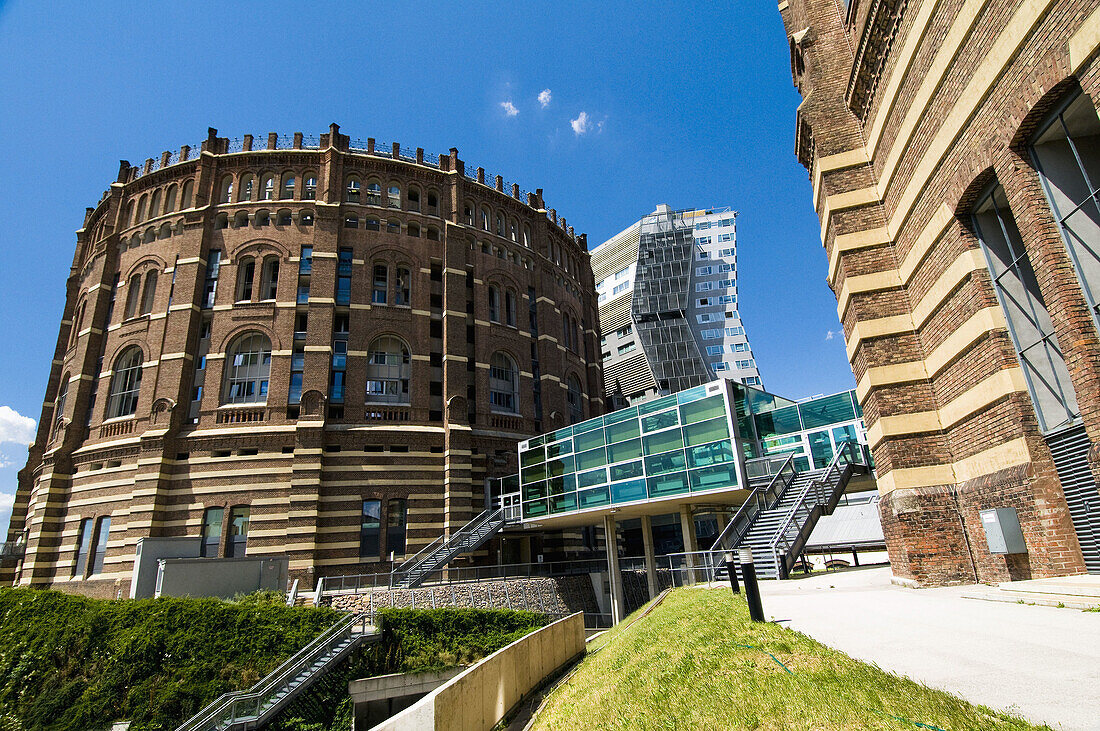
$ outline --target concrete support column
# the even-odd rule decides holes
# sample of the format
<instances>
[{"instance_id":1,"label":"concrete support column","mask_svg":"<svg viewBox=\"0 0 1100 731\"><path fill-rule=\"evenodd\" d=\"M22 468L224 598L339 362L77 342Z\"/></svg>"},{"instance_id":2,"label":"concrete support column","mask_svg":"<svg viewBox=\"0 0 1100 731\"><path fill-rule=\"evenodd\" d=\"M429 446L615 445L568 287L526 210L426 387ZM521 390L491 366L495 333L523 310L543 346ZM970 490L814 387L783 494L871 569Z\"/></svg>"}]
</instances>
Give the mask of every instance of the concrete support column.
<instances>
[{"instance_id":1,"label":"concrete support column","mask_svg":"<svg viewBox=\"0 0 1100 731\"><path fill-rule=\"evenodd\" d=\"M641 519L647 582L650 599L656 598L659 588L656 572L655 556L651 516L647 515L643 515Z\"/></svg>"},{"instance_id":2,"label":"concrete support column","mask_svg":"<svg viewBox=\"0 0 1100 731\"><path fill-rule=\"evenodd\" d=\"M698 551L698 545L693 517L690 505L681 505L680 514L684 548L685 552L690 554ZM687 569L684 585L693 585L696 580L694 568L696 563L694 556L689 555L684 558Z\"/></svg>"},{"instance_id":3,"label":"concrete support column","mask_svg":"<svg viewBox=\"0 0 1100 731\"><path fill-rule=\"evenodd\" d=\"M612 614L612 622L616 625L623 619L625 607L623 597L621 573L619 566L617 543L617 527L615 519L608 514L604 518L605 542L608 560L609 586L610 590Z\"/></svg>"}]
</instances>

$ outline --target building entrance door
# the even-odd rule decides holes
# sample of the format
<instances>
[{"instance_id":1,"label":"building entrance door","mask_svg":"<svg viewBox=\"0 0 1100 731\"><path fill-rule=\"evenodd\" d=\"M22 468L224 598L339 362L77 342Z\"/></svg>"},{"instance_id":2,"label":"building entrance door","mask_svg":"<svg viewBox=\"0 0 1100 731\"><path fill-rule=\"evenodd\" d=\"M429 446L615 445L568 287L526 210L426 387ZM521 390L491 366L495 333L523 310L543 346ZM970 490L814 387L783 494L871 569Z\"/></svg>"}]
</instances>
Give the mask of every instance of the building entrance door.
<instances>
[{"instance_id":1,"label":"building entrance door","mask_svg":"<svg viewBox=\"0 0 1100 731\"><path fill-rule=\"evenodd\" d=\"M1083 424L1046 436L1080 544L1088 573L1100 574L1100 494L1088 464L1087 456L1090 445Z\"/></svg>"}]
</instances>

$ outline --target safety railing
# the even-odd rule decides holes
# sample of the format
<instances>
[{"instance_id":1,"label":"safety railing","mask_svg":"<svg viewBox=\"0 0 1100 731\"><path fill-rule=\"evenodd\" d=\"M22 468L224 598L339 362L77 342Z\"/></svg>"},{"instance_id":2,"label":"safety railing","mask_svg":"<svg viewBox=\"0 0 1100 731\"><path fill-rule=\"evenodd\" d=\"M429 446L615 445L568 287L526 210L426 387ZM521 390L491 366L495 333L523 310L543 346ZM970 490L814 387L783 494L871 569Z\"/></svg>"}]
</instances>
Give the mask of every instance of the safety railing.
<instances>
[{"instance_id":1,"label":"safety railing","mask_svg":"<svg viewBox=\"0 0 1100 731\"><path fill-rule=\"evenodd\" d=\"M849 465L862 464L863 453L855 449L858 445L848 442L843 442L833 460L823 473L804 486L801 493L776 531L769 547L778 578L786 578L789 572L788 559L801 550L812 529L811 522L815 511L823 512L831 507L835 492L841 481L841 474ZM797 527L792 536L792 525Z\"/></svg>"},{"instance_id":2,"label":"safety railing","mask_svg":"<svg viewBox=\"0 0 1100 731\"><path fill-rule=\"evenodd\" d=\"M7 559L17 559L22 558L25 554L25 543L22 541L8 541L0 543L0 560Z\"/></svg>"},{"instance_id":3,"label":"safety railing","mask_svg":"<svg viewBox=\"0 0 1100 731\"><path fill-rule=\"evenodd\" d=\"M767 485L753 490L744 503L710 548L710 552L719 555L739 544L751 529L753 523L761 512L773 508L793 481L797 473L793 464L794 454L790 454L784 460Z\"/></svg>"},{"instance_id":4,"label":"safety railing","mask_svg":"<svg viewBox=\"0 0 1100 731\"><path fill-rule=\"evenodd\" d=\"M426 549L418 553L413 560L404 563L394 571L391 585L396 586L407 585L431 574L440 569L454 555L470 548L489 533L494 530L494 526L502 521L503 511L499 509L487 509L429 553Z\"/></svg>"},{"instance_id":5,"label":"safety railing","mask_svg":"<svg viewBox=\"0 0 1100 731\"><path fill-rule=\"evenodd\" d=\"M256 721L292 690L305 682L308 676L302 677L311 668L315 672L334 656L333 651L336 646L351 641L356 633L366 635L370 618L365 614L353 614L343 618L247 691L224 694L179 727L176 731L218 731L246 723L253 728L257 727Z\"/></svg>"}]
</instances>

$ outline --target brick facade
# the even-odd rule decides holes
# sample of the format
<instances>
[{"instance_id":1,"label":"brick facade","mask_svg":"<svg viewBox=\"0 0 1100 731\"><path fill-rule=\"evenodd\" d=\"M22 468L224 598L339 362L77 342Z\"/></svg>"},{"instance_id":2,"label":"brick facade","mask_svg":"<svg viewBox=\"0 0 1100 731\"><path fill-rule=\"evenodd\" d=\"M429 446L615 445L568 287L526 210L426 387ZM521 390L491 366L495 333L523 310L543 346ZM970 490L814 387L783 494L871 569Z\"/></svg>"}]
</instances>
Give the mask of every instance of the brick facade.
<instances>
[{"instance_id":1,"label":"brick facade","mask_svg":"<svg viewBox=\"0 0 1100 731\"><path fill-rule=\"evenodd\" d=\"M1100 100L1100 63L1097 59L1100 19L1097 0L1052 0L1029 2L954 0L784 0L778 4L790 43L793 78L803 98L796 120L796 153L810 173L834 290L879 475L881 515L894 574L922 585L1013 580L1084 572L1082 550L971 219L972 207L994 182L1003 188L1033 267L1077 395L1082 422L1092 442L1100 441L1100 337L1027 149L1032 135L1054 107L1078 92ZM1008 557L989 554L978 511L994 507L1016 507L1029 553Z\"/></svg>"},{"instance_id":2,"label":"brick facade","mask_svg":"<svg viewBox=\"0 0 1100 731\"><path fill-rule=\"evenodd\" d=\"M407 554L461 526L483 508L485 478L515 473L516 441L569 423L570 401L580 399L584 419L603 413L595 289L585 241L541 197L466 167L454 149L439 157L352 141L335 126L317 138L269 136L266 146L248 136L233 142L211 131L199 150L186 148L138 168L126 164L80 230L37 438L20 478L7 539L27 542L23 561L0 567L0 581L111 596L126 595L138 538L199 535L206 508L249 506L248 555L287 554L293 577L312 587L316 576L389 571L385 507L393 497L408 500ZM228 404L226 368L239 337L258 332L270 342L267 400ZM380 337L398 337L409 350L408 396L381 403L366 391L372 344ZM73 575L81 519L112 516L103 570L96 576ZM141 350L140 388L134 413L112 418L109 394L120 356L135 345ZM490 363L497 352L506 353L518 369L515 410L490 406ZM359 560L360 502L382 500L381 559ZM332 376L337 338L347 342L343 402ZM221 252L215 297L205 302L212 250ZM350 250L350 289L339 282L342 250ZM559 536L545 540L551 550L568 551L573 544ZM374 274L377 266L388 272L379 295ZM498 309L490 313L489 288L499 293ZM579 332L566 348L563 327Z\"/></svg>"}]
</instances>

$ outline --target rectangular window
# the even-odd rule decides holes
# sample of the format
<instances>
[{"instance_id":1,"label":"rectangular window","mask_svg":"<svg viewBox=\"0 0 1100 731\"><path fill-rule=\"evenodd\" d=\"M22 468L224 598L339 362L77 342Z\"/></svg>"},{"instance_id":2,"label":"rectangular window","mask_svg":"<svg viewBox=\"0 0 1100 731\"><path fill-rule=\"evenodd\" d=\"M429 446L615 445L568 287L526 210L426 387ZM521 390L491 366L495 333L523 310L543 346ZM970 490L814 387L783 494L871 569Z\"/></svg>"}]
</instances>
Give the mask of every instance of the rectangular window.
<instances>
[{"instance_id":1,"label":"rectangular window","mask_svg":"<svg viewBox=\"0 0 1100 731\"><path fill-rule=\"evenodd\" d=\"M619 355L621 355L633 351L636 347L635 341L631 341L629 342L618 346L617 351Z\"/></svg>"},{"instance_id":2,"label":"rectangular window","mask_svg":"<svg viewBox=\"0 0 1100 731\"><path fill-rule=\"evenodd\" d=\"M703 267L696 267L695 272L695 276L707 276L713 273L713 266L705 266Z\"/></svg>"},{"instance_id":3,"label":"rectangular window","mask_svg":"<svg viewBox=\"0 0 1100 731\"><path fill-rule=\"evenodd\" d=\"M729 370L729 364L722 362L712 363L711 366L712 370L716 372L727 371Z\"/></svg>"},{"instance_id":4,"label":"rectangular window","mask_svg":"<svg viewBox=\"0 0 1100 731\"><path fill-rule=\"evenodd\" d=\"M384 265L374 265L373 271L372 304L386 304L388 293L388 268Z\"/></svg>"},{"instance_id":5,"label":"rectangular window","mask_svg":"<svg viewBox=\"0 0 1100 731\"><path fill-rule=\"evenodd\" d=\"M712 282L697 282L695 288L695 292L701 292L710 291L712 288Z\"/></svg>"},{"instance_id":6,"label":"rectangular window","mask_svg":"<svg viewBox=\"0 0 1100 731\"><path fill-rule=\"evenodd\" d=\"M516 308L516 299L514 293L509 289L505 294L506 323L511 326L515 327L517 323Z\"/></svg>"},{"instance_id":7,"label":"rectangular window","mask_svg":"<svg viewBox=\"0 0 1100 731\"><path fill-rule=\"evenodd\" d=\"M400 305L407 306L411 305L411 276L409 268L399 267L396 270L395 295L395 305Z\"/></svg>"},{"instance_id":8,"label":"rectangular window","mask_svg":"<svg viewBox=\"0 0 1100 731\"><path fill-rule=\"evenodd\" d=\"M360 560L371 559L377 560L380 556L380 520L381 502L377 500L363 500L362 505L359 552Z\"/></svg>"},{"instance_id":9,"label":"rectangular window","mask_svg":"<svg viewBox=\"0 0 1100 731\"><path fill-rule=\"evenodd\" d=\"M621 338L628 336L632 333L632 325L628 325L616 331L616 335Z\"/></svg>"},{"instance_id":10,"label":"rectangular window","mask_svg":"<svg viewBox=\"0 0 1100 731\"><path fill-rule=\"evenodd\" d=\"M92 561L90 574L95 575L103 572L105 561L105 555L109 538L111 520L111 516L104 516L97 519L95 538L93 546L91 551L92 555Z\"/></svg>"},{"instance_id":11,"label":"rectangular window","mask_svg":"<svg viewBox=\"0 0 1100 731\"><path fill-rule=\"evenodd\" d=\"M724 346L720 345L714 345L712 346L707 346L706 351L708 356L714 356L721 355L724 351Z\"/></svg>"},{"instance_id":12,"label":"rectangular window","mask_svg":"<svg viewBox=\"0 0 1100 731\"><path fill-rule=\"evenodd\" d=\"M202 531L201 556L206 557L218 557L220 550L224 509L219 506L205 509Z\"/></svg>"},{"instance_id":13,"label":"rectangular window","mask_svg":"<svg viewBox=\"0 0 1100 731\"><path fill-rule=\"evenodd\" d=\"M628 280L628 282L624 282L617 285L613 288L612 295L616 295L626 290L629 287L630 283Z\"/></svg>"},{"instance_id":14,"label":"rectangular window","mask_svg":"<svg viewBox=\"0 0 1100 731\"><path fill-rule=\"evenodd\" d=\"M212 250L208 252L203 296L201 306L205 308L213 307L216 291L220 265L221 250Z\"/></svg>"},{"instance_id":15,"label":"rectangular window","mask_svg":"<svg viewBox=\"0 0 1100 731\"><path fill-rule=\"evenodd\" d=\"M229 537L227 548L227 557L234 558L244 557L247 553L247 540L250 517L250 508L246 506L236 506L231 509L230 514Z\"/></svg>"},{"instance_id":16,"label":"rectangular window","mask_svg":"<svg viewBox=\"0 0 1100 731\"><path fill-rule=\"evenodd\" d=\"M90 518L81 519L77 542L77 551L72 574L75 577L82 578L85 574L87 567L87 563L93 532L93 520Z\"/></svg>"},{"instance_id":17,"label":"rectangular window","mask_svg":"<svg viewBox=\"0 0 1100 731\"><path fill-rule=\"evenodd\" d=\"M387 506L386 550L395 557L404 556L406 552L407 502L403 499L390 499Z\"/></svg>"},{"instance_id":18,"label":"rectangular window","mask_svg":"<svg viewBox=\"0 0 1100 731\"><path fill-rule=\"evenodd\" d=\"M705 340L722 339L722 331L718 329L708 329L701 331L701 338Z\"/></svg>"},{"instance_id":19,"label":"rectangular window","mask_svg":"<svg viewBox=\"0 0 1100 731\"><path fill-rule=\"evenodd\" d=\"M335 299L335 304L340 305L349 305L351 297L352 263L352 250L349 248L341 248L338 253L337 272Z\"/></svg>"},{"instance_id":20,"label":"rectangular window","mask_svg":"<svg viewBox=\"0 0 1100 731\"><path fill-rule=\"evenodd\" d=\"M312 271L312 264L313 246L303 246L301 249L299 264L299 275L309 275Z\"/></svg>"}]
</instances>

